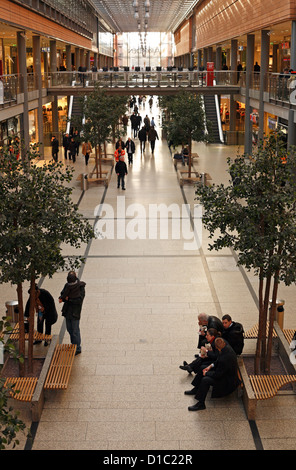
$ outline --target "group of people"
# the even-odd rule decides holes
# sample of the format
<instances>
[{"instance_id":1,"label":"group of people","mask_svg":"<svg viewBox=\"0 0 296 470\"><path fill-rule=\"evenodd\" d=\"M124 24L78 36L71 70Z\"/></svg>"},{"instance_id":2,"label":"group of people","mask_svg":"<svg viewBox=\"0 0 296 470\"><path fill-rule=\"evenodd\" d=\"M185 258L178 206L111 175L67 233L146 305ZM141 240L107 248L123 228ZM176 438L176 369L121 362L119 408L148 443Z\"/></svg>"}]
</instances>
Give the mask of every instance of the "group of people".
<instances>
[{"instance_id":1,"label":"group of people","mask_svg":"<svg viewBox=\"0 0 296 470\"><path fill-rule=\"evenodd\" d=\"M66 133L64 134L62 144L64 151L64 159L66 160L68 159L75 163L78 156L81 143L82 143L82 153L85 159L85 164L88 165L89 158L92 151L92 147L90 142L82 142L79 131L75 130L72 134ZM55 162L59 161L58 160L59 148L59 142L56 136L54 135L51 140L52 157Z\"/></svg>"},{"instance_id":2,"label":"group of people","mask_svg":"<svg viewBox=\"0 0 296 470\"><path fill-rule=\"evenodd\" d=\"M195 359L189 364L185 361L179 367L190 374L194 373L195 375L191 383L193 388L184 392L187 395L193 395L197 401L194 405L188 407L188 411L197 411L206 409L205 401L209 390L211 386L213 387L212 394L212 398L217 398L225 396L233 392L239 386L240 382L238 374L238 367L237 356L242 353L244 345L244 330L242 324L232 320L231 316L227 314L223 316L221 321L218 317L201 313L198 317L199 332L198 349L201 351L195 355Z\"/></svg>"},{"instance_id":3,"label":"group of people","mask_svg":"<svg viewBox=\"0 0 296 470\"><path fill-rule=\"evenodd\" d=\"M62 310L62 314L65 318L67 330L70 336L71 343L76 345L76 355L81 353L80 319L85 292L86 283L79 280L75 272L71 270L67 276L67 281L64 286L58 299L59 303L63 303ZM53 324L55 324L58 318L58 314L53 296L46 289L40 288L35 284L35 295L33 300L34 308L37 318L37 332L43 334L45 324L45 336L51 335L51 329ZM32 297L30 289L29 294L25 309L24 317L30 321L30 305ZM48 346L49 342L47 338L44 342L44 346ZM42 343L42 340L36 340L34 344Z\"/></svg>"}]
</instances>

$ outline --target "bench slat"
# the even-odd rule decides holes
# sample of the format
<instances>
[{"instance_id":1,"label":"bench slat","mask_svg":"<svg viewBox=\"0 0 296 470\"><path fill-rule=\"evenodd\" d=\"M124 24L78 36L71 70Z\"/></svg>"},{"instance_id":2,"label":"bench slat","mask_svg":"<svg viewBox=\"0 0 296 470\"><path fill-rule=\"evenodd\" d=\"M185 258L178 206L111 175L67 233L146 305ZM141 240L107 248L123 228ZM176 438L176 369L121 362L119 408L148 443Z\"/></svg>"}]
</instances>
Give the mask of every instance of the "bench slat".
<instances>
[{"instance_id":1,"label":"bench slat","mask_svg":"<svg viewBox=\"0 0 296 470\"><path fill-rule=\"evenodd\" d=\"M37 384L37 377L10 377L5 380L4 387L7 388L10 386L14 385L13 389L10 392L11 397L20 401L27 401L25 402L31 401L33 395Z\"/></svg>"},{"instance_id":2,"label":"bench slat","mask_svg":"<svg viewBox=\"0 0 296 470\"><path fill-rule=\"evenodd\" d=\"M57 345L51 362L44 386L45 389L65 389L67 388L74 359L76 350L76 345L63 344L61 345Z\"/></svg>"},{"instance_id":3,"label":"bench slat","mask_svg":"<svg viewBox=\"0 0 296 470\"><path fill-rule=\"evenodd\" d=\"M250 375L249 377L256 399L262 400L274 397L277 393L279 389L285 385L296 382L296 375L265 375L267 376L261 375Z\"/></svg>"}]
</instances>

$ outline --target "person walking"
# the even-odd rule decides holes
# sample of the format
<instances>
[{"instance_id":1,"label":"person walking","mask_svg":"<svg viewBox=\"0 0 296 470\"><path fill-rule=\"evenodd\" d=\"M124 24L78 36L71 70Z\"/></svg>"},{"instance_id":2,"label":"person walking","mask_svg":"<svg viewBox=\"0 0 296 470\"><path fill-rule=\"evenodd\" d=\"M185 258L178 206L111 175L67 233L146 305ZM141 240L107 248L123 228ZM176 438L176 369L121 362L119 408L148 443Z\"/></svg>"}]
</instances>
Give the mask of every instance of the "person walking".
<instances>
[{"instance_id":1,"label":"person walking","mask_svg":"<svg viewBox=\"0 0 296 470\"><path fill-rule=\"evenodd\" d=\"M120 156L118 161L115 166L115 171L117 175L117 188L119 188L121 183L121 186L124 191L125 189L125 175L128 175L127 166L124 160L124 156Z\"/></svg>"},{"instance_id":2,"label":"person walking","mask_svg":"<svg viewBox=\"0 0 296 470\"><path fill-rule=\"evenodd\" d=\"M147 139L147 133L146 128L144 125L140 131L139 130L138 137L140 141L140 146L141 154L144 150L145 152L145 146Z\"/></svg>"},{"instance_id":3,"label":"person walking","mask_svg":"<svg viewBox=\"0 0 296 470\"><path fill-rule=\"evenodd\" d=\"M70 161L72 158L74 164L76 160L76 144L74 138L72 137L69 144L69 157Z\"/></svg>"},{"instance_id":4,"label":"person walking","mask_svg":"<svg viewBox=\"0 0 296 470\"><path fill-rule=\"evenodd\" d=\"M55 137L57 136L53 136L51 141L52 153L53 160L56 162L58 161L59 143L57 138Z\"/></svg>"},{"instance_id":5,"label":"person walking","mask_svg":"<svg viewBox=\"0 0 296 470\"><path fill-rule=\"evenodd\" d=\"M63 303L62 312L62 316L64 316L66 321L66 327L68 332L70 336L71 343L76 345L76 355L81 353L81 344L80 321L83 302L85 295L85 289L86 283L78 279L74 271L70 271L67 277L67 281L60 295L59 299L59 303Z\"/></svg>"},{"instance_id":6,"label":"person walking","mask_svg":"<svg viewBox=\"0 0 296 470\"><path fill-rule=\"evenodd\" d=\"M70 142L70 137L68 133L66 133L63 137L63 142L64 154L64 158L67 159L68 155L69 146Z\"/></svg>"},{"instance_id":7,"label":"person walking","mask_svg":"<svg viewBox=\"0 0 296 470\"><path fill-rule=\"evenodd\" d=\"M77 158L79 154L79 148L81 143L81 139L79 133L79 132L77 129L74 133L73 137L74 139L76 150L76 154Z\"/></svg>"},{"instance_id":8,"label":"person walking","mask_svg":"<svg viewBox=\"0 0 296 470\"><path fill-rule=\"evenodd\" d=\"M51 335L51 328L54 323L56 323L58 316L53 296L45 289L37 287L39 286L35 284L35 293L34 308L37 315L37 329L38 333L43 334L44 326L45 323L45 335ZM26 304L24 315L25 317L29 318L29 313L31 297L30 288L29 292L30 296ZM41 340L35 340L33 344L38 344L42 342ZM48 346L49 342L45 339L44 346Z\"/></svg>"},{"instance_id":9,"label":"person walking","mask_svg":"<svg viewBox=\"0 0 296 470\"><path fill-rule=\"evenodd\" d=\"M135 152L135 144L133 140L129 137L125 145L127 154L128 154L128 162L129 164L133 164L133 155Z\"/></svg>"},{"instance_id":10,"label":"person walking","mask_svg":"<svg viewBox=\"0 0 296 470\"><path fill-rule=\"evenodd\" d=\"M154 154L155 144L156 139L160 140L159 139L157 132L153 126L152 126L149 131L148 134L148 139L150 142L151 150L152 154Z\"/></svg>"},{"instance_id":11,"label":"person walking","mask_svg":"<svg viewBox=\"0 0 296 470\"><path fill-rule=\"evenodd\" d=\"M88 140L87 142L83 142L82 149L82 154L84 155L85 159L85 165L88 165L89 158L92 151L92 147L90 142Z\"/></svg>"}]
</instances>

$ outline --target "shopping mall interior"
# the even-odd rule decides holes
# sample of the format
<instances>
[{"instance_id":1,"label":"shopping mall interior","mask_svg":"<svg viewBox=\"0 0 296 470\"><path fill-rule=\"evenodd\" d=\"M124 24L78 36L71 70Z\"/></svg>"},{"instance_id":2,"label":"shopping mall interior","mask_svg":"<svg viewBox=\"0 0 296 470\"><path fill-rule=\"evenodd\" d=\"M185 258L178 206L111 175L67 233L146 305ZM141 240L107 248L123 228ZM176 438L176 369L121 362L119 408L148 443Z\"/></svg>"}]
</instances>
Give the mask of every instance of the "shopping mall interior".
<instances>
[{"instance_id":1,"label":"shopping mall interior","mask_svg":"<svg viewBox=\"0 0 296 470\"><path fill-rule=\"evenodd\" d=\"M42 166L52 160L51 139L56 136L59 143L58 161L73 168L72 199L85 219L96 229L96 237L78 249L63 245L63 257L83 256L84 262L77 271L78 278L87 284L80 322L82 352L71 363L66 389L36 387L34 395L40 398L28 402L10 398L11 407L18 411L30 434L19 432L17 450L54 451L100 451L100 455L132 455L138 451L193 455L197 451L286 451L295 449L295 416L292 410L296 403L294 362L279 365L280 374L294 378L268 399L263 399L245 382L256 347L256 333L251 334L258 323L258 275L238 264L237 254L231 249L211 250L209 234L199 218L193 219L196 202L196 184L231 184L227 161L241 155L251 159L263 137L281 130L287 151L296 144L296 102L294 98L296 62L296 0L264 2L206 0L0 0L0 149L21 140L23 155L34 143L40 148L36 164ZM123 142L131 137L135 144L133 162L128 165L124 192L117 184L113 142L106 143L107 158L101 163L109 179L103 184L87 179L95 164L95 153L91 154L87 165L80 145L75 163L64 158L63 136L70 131L76 97L88 97L98 83L111 95L134 96L142 118L154 119L157 138L153 152L148 141L144 152L131 125L132 106L126 109L128 124L120 126ZM241 384L235 391L221 398L206 397L206 409L195 412L188 410L197 400L183 393L192 388L193 375L179 368L185 361L190 363L198 352L198 316L201 312L221 319L226 313L245 330L244 349L238 360L246 360L239 373ZM181 148L171 148L163 128L164 116L160 97L187 91L201 96L205 115L218 129L211 143L192 142L194 180L182 182L182 165L172 158ZM38 279L38 286L50 292L56 303L59 319L52 325L51 340L46 346L43 341L34 345L34 356L49 364L57 344L70 344L70 338L58 300L68 274L60 271ZM293 308L296 301L295 285L279 283L278 298L284 308L274 340L274 354L277 358L282 347L290 354L289 344L283 332L296 330ZM4 316L9 304L17 301L16 285L4 282L0 287L0 303ZM30 285L28 280L22 285L26 302ZM161 220L169 225L164 236L158 224ZM155 217L151 215L151 208L166 208ZM178 237L173 229L174 222L179 223ZM103 207L108 217L102 217Z\"/></svg>"}]
</instances>

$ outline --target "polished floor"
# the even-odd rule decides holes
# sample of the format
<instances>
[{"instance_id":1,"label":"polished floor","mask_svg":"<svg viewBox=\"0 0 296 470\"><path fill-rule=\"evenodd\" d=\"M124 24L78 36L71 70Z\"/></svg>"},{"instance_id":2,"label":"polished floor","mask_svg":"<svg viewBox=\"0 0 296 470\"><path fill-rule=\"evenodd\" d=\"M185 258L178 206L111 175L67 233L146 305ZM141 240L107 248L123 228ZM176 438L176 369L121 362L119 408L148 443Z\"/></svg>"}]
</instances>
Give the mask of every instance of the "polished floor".
<instances>
[{"instance_id":1,"label":"polished floor","mask_svg":"<svg viewBox=\"0 0 296 470\"><path fill-rule=\"evenodd\" d=\"M258 448L280 450L295 448L295 396L278 397L259 404L255 426L248 421L241 399L236 393L222 399L207 398L205 411L189 412L187 408L196 401L183 393L191 387L191 377L178 366L194 357L197 341L197 314L203 312L220 316L227 312L247 329L257 322L256 294L258 280L250 273L245 273L236 266L234 254L229 249L219 252L209 252L207 233L196 224L202 243L200 247L195 246L186 204L190 205L192 213L195 202L194 185L180 186L166 141L161 141L161 125L158 108L155 102L152 110L140 108L140 114L156 117L159 136L153 156L148 146L142 156L137 138L133 165L129 165L125 191L117 188L115 172L108 187L92 185L82 194L79 182L73 180L73 197L82 212L97 229L97 238L79 251L86 256L86 262L79 272L79 276L86 282L86 294L81 321L82 354L76 357L67 391L46 392L46 401L41 420L34 430L33 441L28 446L34 450L200 450L254 450ZM214 183L228 182L226 157L235 157L239 148L220 145L194 144L194 150L200 155L196 168L210 174ZM295 287L280 286L280 297L285 299L285 328L296 328L293 313L296 297ZM44 279L42 284L57 300L67 274L59 272L51 279ZM0 289L0 301L15 300L15 287L2 285ZM77 175L86 169L81 154L74 166ZM30 412L15 401L13 407L20 407L23 418L30 425ZM53 334L59 334L64 319L60 316L53 328ZM254 345L251 340L245 347L245 352L252 352ZM155 215L155 205L163 205L161 215ZM71 248L65 247L64 254L76 254ZM25 448L26 441L21 439L20 448ZM62 341L69 342L67 331Z\"/></svg>"}]
</instances>

